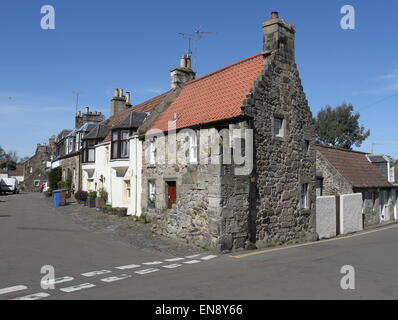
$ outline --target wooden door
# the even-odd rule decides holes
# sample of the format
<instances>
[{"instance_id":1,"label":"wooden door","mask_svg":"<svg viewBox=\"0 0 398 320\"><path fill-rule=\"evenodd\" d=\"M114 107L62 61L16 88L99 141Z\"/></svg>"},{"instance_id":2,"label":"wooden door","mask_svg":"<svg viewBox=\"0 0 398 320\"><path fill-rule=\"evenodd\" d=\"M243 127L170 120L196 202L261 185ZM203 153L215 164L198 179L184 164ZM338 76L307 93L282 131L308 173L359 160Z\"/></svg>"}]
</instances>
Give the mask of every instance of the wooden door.
<instances>
[{"instance_id":1,"label":"wooden door","mask_svg":"<svg viewBox=\"0 0 398 320\"><path fill-rule=\"evenodd\" d=\"M176 203L176 182L174 181L168 181L167 184L167 189L168 205L168 209L172 209L174 204Z\"/></svg>"}]
</instances>

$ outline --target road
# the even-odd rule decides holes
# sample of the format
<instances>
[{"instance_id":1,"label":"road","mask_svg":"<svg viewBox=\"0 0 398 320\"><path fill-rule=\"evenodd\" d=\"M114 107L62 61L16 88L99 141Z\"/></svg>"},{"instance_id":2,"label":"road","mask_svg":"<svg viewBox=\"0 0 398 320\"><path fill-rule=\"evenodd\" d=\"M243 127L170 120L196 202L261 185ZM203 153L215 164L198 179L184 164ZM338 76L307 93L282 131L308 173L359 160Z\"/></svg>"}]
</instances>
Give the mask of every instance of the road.
<instances>
[{"instance_id":1,"label":"road","mask_svg":"<svg viewBox=\"0 0 398 320\"><path fill-rule=\"evenodd\" d=\"M68 216L61 213L39 194L20 194L0 197L0 300L19 299L59 299L63 300L78 299L165 299L169 300L192 299L236 299L398 299L398 225L344 238L287 248L241 252L227 255L216 255L204 252L197 255L188 255L173 256L168 253L143 250L105 236L101 233L89 231ZM355 290L343 290L340 284L342 277L341 268L348 265L355 269ZM41 289L41 280L46 275L39 272L44 265L54 266L56 280L55 289Z\"/></svg>"}]
</instances>

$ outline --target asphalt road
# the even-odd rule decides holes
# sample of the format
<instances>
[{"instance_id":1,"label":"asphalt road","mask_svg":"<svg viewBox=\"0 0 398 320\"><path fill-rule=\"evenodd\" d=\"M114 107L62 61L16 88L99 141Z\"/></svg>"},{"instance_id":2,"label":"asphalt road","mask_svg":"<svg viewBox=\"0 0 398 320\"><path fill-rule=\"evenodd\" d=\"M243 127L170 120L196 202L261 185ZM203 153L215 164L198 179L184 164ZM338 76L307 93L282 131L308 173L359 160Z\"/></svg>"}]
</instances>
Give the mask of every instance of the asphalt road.
<instances>
[{"instance_id":1,"label":"asphalt road","mask_svg":"<svg viewBox=\"0 0 398 320\"><path fill-rule=\"evenodd\" d=\"M0 196L0 300L21 298L36 299L154 299L178 300L183 299L233 299L394 299L398 299L398 224L345 238L289 248L244 252L227 255L214 255L210 253L191 254L176 256L166 253L143 250L105 236L101 233L89 231L68 216L51 207L46 199L37 194ZM54 290L41 289L41 280L45 275L39 272L44 265L54 266L56 282ZM341 268L348 265L355 269L355 290L343 290L340 284L342 277Z\"/></svg>"}]
</instances>

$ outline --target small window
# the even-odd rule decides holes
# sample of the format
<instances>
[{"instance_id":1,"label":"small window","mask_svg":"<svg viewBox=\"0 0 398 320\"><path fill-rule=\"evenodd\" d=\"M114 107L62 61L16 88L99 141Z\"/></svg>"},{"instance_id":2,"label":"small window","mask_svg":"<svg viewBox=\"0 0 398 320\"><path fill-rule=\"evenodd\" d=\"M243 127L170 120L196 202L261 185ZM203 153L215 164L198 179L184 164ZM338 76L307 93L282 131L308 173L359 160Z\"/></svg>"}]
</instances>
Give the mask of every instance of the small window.
<instances>
[{"instance_id":1,"label":"small window","mask_svg":"<svg viewBox=\"0 0 398 320\"><path fill-rule=\"evenodd\" d=\"M273 122L274 134L275 137L282 137L284 136L283 127L284 123L284 119L279 117L275 117Z\"/></svg>"},{"instance_id":2,"label":"small window","mask_svg":"<svg viewBox=\"0 0 398 320\"><path fill-rule=\"evenodd\" d=\"M197 163L198 159L198 141L197 134L195 133L190 135L189 153L189 157L190 163Z\"/></svg>"},{"instance_id":3,"label":"small window","mask_svg":"<svg viewBox=\"0 0 398 320\"><path fill-rule=\"evenodd\" d=\"M124 183L125 190L124 199L126 202L130 200L131 190L131 184L130 180L125 180Z\"/></svg>"},{"instance_id":4,"label":"small window","mask_svg":"<svg viewBox=\"0 0 398 320\"><path fill-rule=\"evenodd\" d=\"M309 209L309 186L306 182L306 184L302 184L301 188L301 192L300 207L302 209Z\"/></svg>"},{"instance_id":5,"label":"small window","mask_svg":"<svg viewBox=\"0 0 398 320\"><path fill-rule=\"evenodd\" d=\"M150 142L149 153L149 164L151 165L155 165L156 163L156 140L155 138Z\"/></svg>"},{"instance_id":6,"label":"small window","mask_svg":"<svg viewBox=\"0 0 398 320\"><path fill-rule=\"evenodd\" d=\"M308 154L310 150L310 140L305 140L304 143L304 150L305 154Z\"/></svg>"},{"instance_id":7,"label":"small window","mask_svg":"<svg viewBox=\"0 0 398 320\"><path fill-rule=\"evenodd\" d=\"M40 185L40 180L35 180L34 182L34 186L37 187L41 186Z\"/></svg>"},{"instance_id":8,"label":"small window","mask_svg":"<svg viewBox=\"0 0 398 320\"><path fill-rule=\"evenodd\" d=\"M148 188L148 193L149 191L148 198L148 206L151 208L155 208L156 200L156 186L155 181L149 181Z\"/></svg>"}]
</instances>

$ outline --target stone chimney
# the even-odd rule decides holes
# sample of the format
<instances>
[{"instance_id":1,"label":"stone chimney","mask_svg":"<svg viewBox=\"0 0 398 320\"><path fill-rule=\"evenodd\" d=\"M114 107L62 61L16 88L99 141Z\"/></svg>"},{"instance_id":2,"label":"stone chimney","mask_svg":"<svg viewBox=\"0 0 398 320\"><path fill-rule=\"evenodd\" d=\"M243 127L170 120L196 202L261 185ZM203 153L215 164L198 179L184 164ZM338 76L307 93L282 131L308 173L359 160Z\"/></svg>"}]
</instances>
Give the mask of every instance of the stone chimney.
<instances>
[{"instance_id":1,"label":"stone chimney","mask_svg":"<svg viewBox=\"0 0 398 320\"><path fill-rule=\"evenodd\" d=\"M130 93L128 91L124 97L123 93L123 89L115 89L114 94L114 96L111 101L111 116L113 116L127 109L132 106L131 103Z\"/></svg>"},{"instance_id":2,"label":"stone chimney","mask_svg":"<svg viewBox=\"0 0 398 320\"><path fill-rule=\"evenodd\" d=\"M75 128L78 129L84 125L86 123L90 122L94 123L98 123L104 121L104 117L102 113L100 112L95 111L91 112L89 107L86 107L84 112L83 113L79 111L77 113L75 119Z\"/></svg>"},{"instance_id":3,"label":"stone chimney","mask_svg":"<svg viewBox=\"0 0 398 320\"><path fill-rule=\"evenodd\" d=\"M294 63L295 57L295 33L296 31L294 26L289 24L283 20L279 18L279 12L272 12L270 20L264 22L262 26L263 30L264 51L270 51L277 52L285 58L286 62Z\"/></svg>"},{"instance_id":4,"label":"stone chimney","mask_svg":"<svg viewBox=\"0 0 398 320\"><path fill-rule=\"evenodd\" d=\"M175 69L171 70L171 88L174 89L182 85L187 82L195 79L196 75L196 73L192 70L191 61L191 56L188 54L186 54L181 57L180 62L180 67Z\"/></svg>"}]
</instances>

